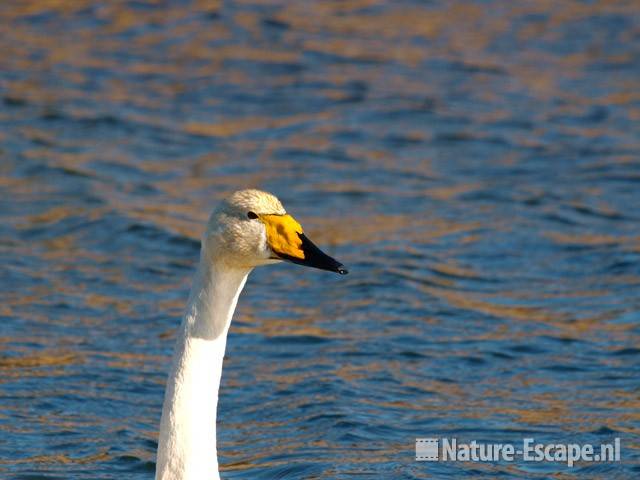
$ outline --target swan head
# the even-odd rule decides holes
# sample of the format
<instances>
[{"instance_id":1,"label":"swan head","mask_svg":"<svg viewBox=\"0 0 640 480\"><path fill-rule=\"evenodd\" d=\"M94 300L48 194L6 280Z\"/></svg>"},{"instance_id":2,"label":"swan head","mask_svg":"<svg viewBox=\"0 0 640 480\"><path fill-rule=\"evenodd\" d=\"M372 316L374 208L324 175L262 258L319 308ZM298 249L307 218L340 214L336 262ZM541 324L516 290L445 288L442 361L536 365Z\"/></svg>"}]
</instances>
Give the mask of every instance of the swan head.
<instances>
[{"instance_id":1,"label":"swan head","mask_svg":"<svg viewBox=\"0 0 640 480\"><path fill-rule=\"evenodd\" d=\"M203 253L207 261L224 264L233 268L250 269L258 266L287 261L298 264L344 274L348 273L342 264L324 253L305 236L301 226L284 208L281 203L274 195L260 190L249 189L235 192L223 201L211 214L202 243Z\"/></svg>"}]
</instances>

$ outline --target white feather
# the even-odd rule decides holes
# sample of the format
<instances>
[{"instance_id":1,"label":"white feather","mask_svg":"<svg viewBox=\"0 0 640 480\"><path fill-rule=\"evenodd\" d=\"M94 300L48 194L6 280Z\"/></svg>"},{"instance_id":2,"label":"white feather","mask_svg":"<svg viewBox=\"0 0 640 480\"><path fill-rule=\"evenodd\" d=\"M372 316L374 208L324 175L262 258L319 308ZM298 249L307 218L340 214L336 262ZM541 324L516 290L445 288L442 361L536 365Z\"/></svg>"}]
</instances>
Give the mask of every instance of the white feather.
<instances>
[{"instance_id":1,"label":"white feather","mask_svg":"<svg viewBox=\"0 0 640 480\"><path fill-rule=\"evenodd\" d=\"M200 261L176 344L166 389L160 428L156 473L156 480L204 480L219 479L216 444L216 412L227 334L239 295L250 272L255 266L274 263L267 245L264 225L247 217L248 211L261 214L286 214L284 209L275 196L256 190L246 190L234 193L211 214L202 243Z\"/></svg>"}]
</instances>

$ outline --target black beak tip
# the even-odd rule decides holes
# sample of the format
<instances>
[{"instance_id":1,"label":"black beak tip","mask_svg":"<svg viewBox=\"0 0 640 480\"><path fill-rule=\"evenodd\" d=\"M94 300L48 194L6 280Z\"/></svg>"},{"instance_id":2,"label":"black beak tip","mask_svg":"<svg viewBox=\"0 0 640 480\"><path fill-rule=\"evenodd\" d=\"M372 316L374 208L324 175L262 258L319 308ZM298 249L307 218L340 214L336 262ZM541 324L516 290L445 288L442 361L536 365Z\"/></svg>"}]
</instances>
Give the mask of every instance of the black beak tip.
<instances>
[{"instance_id":1,"label":"black beak tip","mask_svg":"<svg viewBox=\"0 0 640 480\"><path fill-rule=\"evenodd\" d=\"M278 257L292 262L297 264L329 271L335 272L341 275L345 275L349 273L347 269L338 261L324 253L303 234L299 233L299 236L302 242L301 248L304 253L304 258L302 259L276 253Z\"/></svg>"}]
</instances>

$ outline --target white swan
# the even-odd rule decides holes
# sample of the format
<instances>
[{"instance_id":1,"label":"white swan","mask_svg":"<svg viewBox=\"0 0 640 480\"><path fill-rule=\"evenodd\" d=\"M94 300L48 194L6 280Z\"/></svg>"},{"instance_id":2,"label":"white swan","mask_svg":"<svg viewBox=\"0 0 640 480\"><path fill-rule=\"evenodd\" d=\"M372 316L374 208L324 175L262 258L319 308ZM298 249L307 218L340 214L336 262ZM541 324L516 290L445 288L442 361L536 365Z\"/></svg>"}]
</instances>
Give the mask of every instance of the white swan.
<instances>
[{"instance_id":1,"label":"white swan","mask_svg":"<svg viewBox=\"0 0 640 480\"><path fill-rule=\"evenodd\" d=\"M306 238L299 223L287 213L278 199L269 193L256 190L243 190L233 194L212 213L202 240L200 259L176 345L166 388L160 430L155 480L182 480L219 479L216 445L216 412L227 334L239 295L251 270L257 266L275 263L283 260L344 274L348 273L341 264L322 252Z\"/></svg>"}]
</instances>

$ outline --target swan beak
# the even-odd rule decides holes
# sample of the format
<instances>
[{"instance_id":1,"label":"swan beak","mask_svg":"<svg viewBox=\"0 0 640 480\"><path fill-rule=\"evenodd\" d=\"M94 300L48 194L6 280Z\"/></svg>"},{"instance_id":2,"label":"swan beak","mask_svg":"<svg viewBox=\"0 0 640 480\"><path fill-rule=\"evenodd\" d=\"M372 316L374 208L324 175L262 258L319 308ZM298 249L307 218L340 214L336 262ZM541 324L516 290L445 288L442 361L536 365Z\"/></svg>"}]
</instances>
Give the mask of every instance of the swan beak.
<instances>
[{"instance_id":1,"label":"swan beak","mask_svg":"<svg viewBox=\"0 0 640 480\"><path fill-rule=\"evenodd\" d=\"M348 270L339 262L323 252L304 235L301 225L290 215L259 215L260 220L265 224L267 239L270 248L277 258L301 265L336 272L342 275L348 274Z\"/></svg>"}]
</instances>

